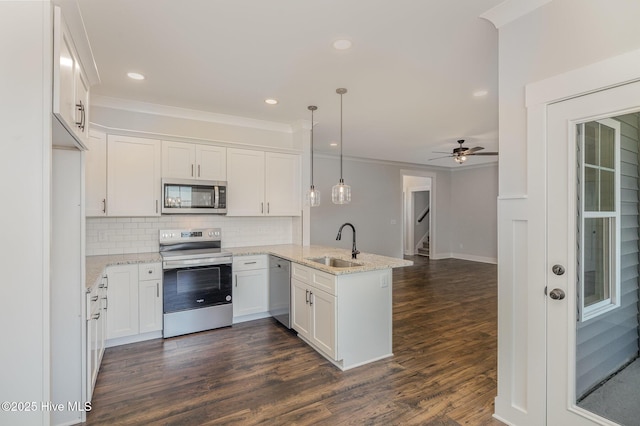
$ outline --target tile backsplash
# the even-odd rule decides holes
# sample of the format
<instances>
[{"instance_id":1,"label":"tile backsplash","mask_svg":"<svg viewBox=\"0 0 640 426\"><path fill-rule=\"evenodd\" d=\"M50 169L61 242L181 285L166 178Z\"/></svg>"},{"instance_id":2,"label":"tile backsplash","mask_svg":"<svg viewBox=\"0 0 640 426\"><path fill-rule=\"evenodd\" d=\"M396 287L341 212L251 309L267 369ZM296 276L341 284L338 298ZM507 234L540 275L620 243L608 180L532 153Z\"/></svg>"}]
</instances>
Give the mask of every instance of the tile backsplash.
<instances>
[{"instance_id":1,"label":"tile backsplash","mask_svg":"<svg viewBox=\"0 0 640 426\"><path fill-rule=\"evenodd\" d=\"M86 218L86 255L95 255L155 252L159 250L158 241L160 229L180 229L217 227L222 229L222 239L223 247L231 247L261 245L299 243L300 231L293 229L295 223L297 227L300 222L299 218L285 217L232 217L209 215L165 215L160 217Z\"/></svg>"}]
</instances>

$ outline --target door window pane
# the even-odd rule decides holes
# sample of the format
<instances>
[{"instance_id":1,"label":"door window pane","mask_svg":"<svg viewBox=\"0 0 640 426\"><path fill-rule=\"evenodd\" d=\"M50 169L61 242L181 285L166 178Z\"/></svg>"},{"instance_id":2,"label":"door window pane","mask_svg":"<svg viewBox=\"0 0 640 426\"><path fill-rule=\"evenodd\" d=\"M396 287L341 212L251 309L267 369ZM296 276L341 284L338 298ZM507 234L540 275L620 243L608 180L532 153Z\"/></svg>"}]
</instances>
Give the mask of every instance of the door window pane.
<instances>
[{"instance_id":1,"label":"door window pane","mask_svg":"<svg viewBox=\"0 0 640 426\"><path fill-rule=\"evenodd\" d=\"M610 273L611 250L610 245L611 241L610 237L611 219L607 218L589 218L584 220L584 263L583 267L584 287L584 306L588 307L608 299L610 296L610 286L611 282Z\"/></svg>"},{"instance_id":2,"label":"door window pane","mask_svg":"<svg viewBox=\"0 0 640 426\"><path fill-rule=\"evenodd\" d=\"M604 211L611 212L615 211L615 173L612 171L604 170L600 170L599 182L600 192L600 211Z\"/></svg>"}]
</instances>

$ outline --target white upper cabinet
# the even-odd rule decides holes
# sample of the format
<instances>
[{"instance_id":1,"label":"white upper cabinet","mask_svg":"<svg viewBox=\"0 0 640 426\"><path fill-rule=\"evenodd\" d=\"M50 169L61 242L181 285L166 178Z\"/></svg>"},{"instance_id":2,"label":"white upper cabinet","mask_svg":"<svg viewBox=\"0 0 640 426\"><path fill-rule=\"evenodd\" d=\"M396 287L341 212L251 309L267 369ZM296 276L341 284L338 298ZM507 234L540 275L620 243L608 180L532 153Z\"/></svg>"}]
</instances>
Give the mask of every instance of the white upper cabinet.
<instances>
[{"instance_id":1,"label":"white upper cabinet","mask_svg":"<svg viewBox=\"0 0 640 426\"><path fill-rule=\"evenodd\" d=\"M227 216L300 216L300 156L296 154L273 153L260 151L228 148L227 153L227 179L228 183L227 200Z\"/></svg>"},{"instance_id":2,"label":"white upper cabinet","mask_svg":"<svg viewBox=\"0 0 640 426\"><path fill-rule=\"evenodd\" d=\"M267 214L274 216L299 216L301 207L301 186L300 155L267 152L265 160L265 199L267 203Z\"/></svg>"},{"instance_id":3,"label":"white upper cabinet","mask_svg":"<svg viewBox=\"0 0 640 426\"><path fill-rule=\"evenodd\" d=\"M162 141L162 178L196 179L224 181L227 179L226 148L211 145L186 143L180 142Z\"/></svg>"},{"instance_id":4,"label":"white upper cabinet","mask_svg":"<svg viewBox=\"0 0 640 426\"><path fill-rule=\"evenodd\" d=\"M265 168L264 163L264 152L259 151L236 149L229 148L227 151L227 216L263 216L265 211L264 200L264 172Z\"/></svg>"},{"instance_id":5,"label":"white upper cabinet","mask_svg":"<svg viewBox=\"0 0 640 426\"><path fill-rule=\"evenodd\" d=\"M87 150L85 153L85 213L87 217L106 216L107 210L107 137L105 133L94 130L91 130L87 142Z\"/></svg>"},{"instance_id":6,"label":"white upper cabinet","mask_svg":"<svg viewBox=\"0 0 640 426\"><path fill-rule=\"evenodd\" d=\"M109 216L160 216L161 166L161 142L157 140L143 138L109 135L107 143L107 154L108 158L107 171L107 199Z\"/></svg>"},{"instance_id":7,"label":"white upper cabinet","mask_svg":"<svg viewBox=\"0 0 640 426\"><path fill-rule=\"evenodd\" d=\"M71 138L64 138L58 133L54 140L54 144L75 146L82 149L86 148L86 140L88 136L88 117L89 85L88 80L84 73L82 65L79 60L73 40L63 18L59 7L54 7L54 38L53 85L53 112L59 122L68 132Z\"/></svg>"}]
</instances>

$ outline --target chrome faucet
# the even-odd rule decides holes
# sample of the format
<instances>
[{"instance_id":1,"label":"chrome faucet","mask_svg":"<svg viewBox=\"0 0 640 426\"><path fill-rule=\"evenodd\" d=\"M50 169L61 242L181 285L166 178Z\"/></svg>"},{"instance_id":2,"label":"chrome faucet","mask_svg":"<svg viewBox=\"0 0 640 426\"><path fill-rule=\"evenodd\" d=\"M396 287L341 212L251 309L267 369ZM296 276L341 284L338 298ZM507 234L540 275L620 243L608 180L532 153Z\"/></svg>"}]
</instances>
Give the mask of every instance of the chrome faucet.
<instances>
[{"instance_id":1,"label":"chrome faucet","mask_svg":"<svg viewBox=\"0 0 640 426\"><path fill-rule=\"evenodd\" d=\"M337 240L341 240L341 236L342 230L345 226L347 226L351 227L353 236L352 253L352 259L356 259L358 254L361 252L357 250L356 245L356 231L354 226L350 223L344 223L344 224L340 226L336 239Z\"/></svg>"}]
</instances>

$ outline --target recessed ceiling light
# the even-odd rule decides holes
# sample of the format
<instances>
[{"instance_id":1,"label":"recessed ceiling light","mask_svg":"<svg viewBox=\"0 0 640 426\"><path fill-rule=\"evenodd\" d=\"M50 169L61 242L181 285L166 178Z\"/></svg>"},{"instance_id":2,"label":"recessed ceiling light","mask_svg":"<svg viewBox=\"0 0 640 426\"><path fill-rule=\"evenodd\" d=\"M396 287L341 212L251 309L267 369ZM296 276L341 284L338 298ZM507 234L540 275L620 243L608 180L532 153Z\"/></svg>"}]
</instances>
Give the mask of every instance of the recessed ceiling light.
<instances>
[{"instance_id":1,"label":"recessed ceiling light","mask_svg":"<svg viewBox=\"0 0 640 426\"><path fill-rule=\"evenodd\" d=\"M265 99L264 102L270 105L274 105L278 104L278 100L276 99L268 98L270 99Z\"/></svg>"},{"instance_id":2,"label":"recessed ceiling light","mask_svg":"<svg viewBox=\"0 0 640 426\"><path fill-rule=\"evenodd\" d=\"M473 93L474 98L475 97L482 97L487 95L488 93L488 91L486 90L479 90Z\"/></svg>"},{"instance_id":3,"label":"recessed ceiling light","mask_svg":"<svg viewBox=\"0 0 640 426\"><path fill-rule=\"evenodd\" d=\"M332 142L329 144L331 147L335 147L338 146L338 143L336 142Z\"/></svg>"},{"instance_id":4,"label":"recessed ceiling light","mask_svg":"<svg viewBox=\"0 0 640 426\"><path fill-rule=\"evenodd\" d=\"M340 40L336 40L333 44L333 47L338 50L344 50L348 49L352 46L352 42L350 40L342 39L338 39Z\"/></svg>"},{"instance_id":5,"label":"recessed ceiling light","mask_svg":"<svg viewBox=\"0 0 640 426\"><path fill-rule=\"evenodd\" d=\"M144 80L145 78L145 76L139 73L134 72L130 72L126 75L130 78L136 80Z\"/></svg>"}]
</instances>

